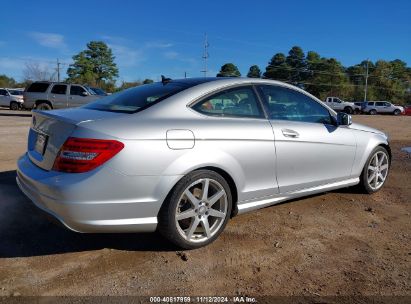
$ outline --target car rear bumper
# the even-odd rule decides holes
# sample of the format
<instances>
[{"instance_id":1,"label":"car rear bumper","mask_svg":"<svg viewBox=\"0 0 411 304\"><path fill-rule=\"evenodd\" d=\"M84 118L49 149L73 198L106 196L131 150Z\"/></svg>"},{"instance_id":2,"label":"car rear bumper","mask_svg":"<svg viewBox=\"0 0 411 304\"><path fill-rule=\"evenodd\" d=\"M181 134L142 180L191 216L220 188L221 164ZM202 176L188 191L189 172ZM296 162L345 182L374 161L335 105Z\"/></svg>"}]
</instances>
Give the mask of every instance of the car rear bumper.
<instances>
[{"instance_id":1,"label":"car rear bumper","mask_svg":"<svg viewBox=\"0 0 411 304\"><path fill-rule=\"evenodd\" d=\"M75 173L71 174L52 171L46 171L33 164L25 153L18 161L18 167L16 181L21 190L36 206L50 214L70 229L77 232L95 233L104 232L110 233L121 232L151 232L156 230L157 224L157 215L164 199L167 194L165 188L171 189L179 177L137 176L126 176L116 172L112 169L108 168L95 172L83 174Z\"/></svg>"}]
</instances>

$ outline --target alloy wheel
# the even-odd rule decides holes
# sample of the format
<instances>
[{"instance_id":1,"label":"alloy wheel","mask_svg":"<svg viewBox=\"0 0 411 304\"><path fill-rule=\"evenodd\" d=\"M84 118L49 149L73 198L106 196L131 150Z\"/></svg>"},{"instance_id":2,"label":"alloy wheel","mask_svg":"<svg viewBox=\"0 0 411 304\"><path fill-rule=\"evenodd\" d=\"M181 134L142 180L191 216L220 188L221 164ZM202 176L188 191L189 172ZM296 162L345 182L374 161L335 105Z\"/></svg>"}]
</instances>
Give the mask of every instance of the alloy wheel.
<instances>
[{"instance_id":1,"label":"alloy wheel","mask_svg":"<svg viewBox=\"0 0 411 304\"><path fill-rule=\"evenodd\" d=\"M222 227L227 216L228 205L227 196L223 186L215 180L210 178L199 179L192 183L185 189L178 202L176 209L175 221L179 234L187 241L196 243L205 242L216 234Z\"/></svg>"},{"instance_id":2,"label":"alloy wheel","mask_svg":"<svg viewBox=\"0 0 411 304\"><path fill-rule=\"evenodd\" d=\"M367 173L367 181L369 185L373 190L377 190L382 187L385 181L388 174L389 164L388 158L386 154L382 151L377 151L373 156L368 166Z\"/></svg>"}]
</instances>

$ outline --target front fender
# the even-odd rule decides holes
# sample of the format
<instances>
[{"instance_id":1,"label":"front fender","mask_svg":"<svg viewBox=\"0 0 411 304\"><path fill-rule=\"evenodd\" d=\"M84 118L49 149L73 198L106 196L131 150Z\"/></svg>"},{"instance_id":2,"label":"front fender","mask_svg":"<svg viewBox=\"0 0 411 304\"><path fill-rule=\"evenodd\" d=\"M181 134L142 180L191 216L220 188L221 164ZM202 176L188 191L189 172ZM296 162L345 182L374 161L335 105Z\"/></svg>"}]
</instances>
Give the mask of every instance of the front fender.
<instances>
[{"instance_id":1,"label":"front fender","mask_svg":"<svg viewBox=\"0 0 411 304\"><path fill-rule=\"evenodd\" d=\"M357 149L352 172L352 176L356 177L360 176L365 164L369 157L372 152L377 146L384 145L390 147L386 136L379 134L356 130L358 131L354 132L357 144ZM389 148L389 153L391 157L391 152Z\"/></svg>"}]
</instances>

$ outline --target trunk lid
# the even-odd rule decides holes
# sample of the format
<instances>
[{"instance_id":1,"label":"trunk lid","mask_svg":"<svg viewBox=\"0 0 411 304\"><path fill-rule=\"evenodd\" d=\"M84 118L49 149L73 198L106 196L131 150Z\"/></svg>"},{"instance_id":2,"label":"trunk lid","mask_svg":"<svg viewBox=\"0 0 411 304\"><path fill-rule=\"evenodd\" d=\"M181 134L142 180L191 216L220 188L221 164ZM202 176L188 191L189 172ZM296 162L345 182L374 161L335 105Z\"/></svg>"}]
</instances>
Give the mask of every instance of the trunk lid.
<instances>
[{"instance_id":1,"label":"trunk lid","mask_svg":"<svg viewBox=\"0 0 411 304\"><path fill-rule=\"evenodd\" d=\"M32 116L32 121L28 138L28 154L31 161L44 170L51 170L58 153L61 147L66 140L81 123L117 117L125 114L92 110L81 108L74 108L76 109L71 109L47 111L33 111Z\"/></svg>"}]
</instances>

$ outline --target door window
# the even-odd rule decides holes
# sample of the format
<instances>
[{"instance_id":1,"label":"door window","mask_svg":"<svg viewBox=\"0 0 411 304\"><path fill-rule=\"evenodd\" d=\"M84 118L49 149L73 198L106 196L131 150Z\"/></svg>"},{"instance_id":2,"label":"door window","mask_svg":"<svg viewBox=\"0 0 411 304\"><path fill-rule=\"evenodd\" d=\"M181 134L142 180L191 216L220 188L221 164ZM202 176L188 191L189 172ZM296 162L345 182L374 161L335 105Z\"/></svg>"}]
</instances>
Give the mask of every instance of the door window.
<instances>
[{"instance_id":1,"label":"door window","mask_svg":"<svg viewBox=\"0 0 411 304\"><path fill-rule=\"evenodd\" d=\"M384 106L384 102L376 102L376 106L380 106L378 107Z\"/></svg>"},{"instance_id":2,"label":"door window","mask_svg":"<svg viewBox=\"0 0 411 304\"><path fill-rule=\"evenodd\" d=\"M0 89L0 95L3 96L7 96L7 91L3 89Z\"/></svg>"},{"instance_id":3,"label":"door window","mask_svg":"<svg viewBox=\"0 0 411 304\"><path fill-rule=\"evenodd\" d=\"M85 93L86 91L83 87L75 85L71 85L70 91L70 95L75 95L82 96L84 91Z\"/></svg>"},{"instance_id":4,"label":"door window","mask_svg":"<svg viewBox=\"0 0 411 304\"><path fill-rule=\"evenodd\" d=\"M65 95L67 90L67 85L63 85L57 84L55 85L54 85L51 91L52 94L58 94Z\"/></svg>"},{"instance_id":5,"label":"door window","mask_svg":"<svg viewBox=\"0 0 411 304\"><path fill-rule=\"evenodd\" d=\"M267 85L265 86L261 86L260 89L267 107L268 108L269 118L273 120L285 120L316 123L332 124L331 116L328 110L318 102L304 94L291 89L278 86L271 86Z\"/></svg>"},{"instance_id":6,"label":"door window","mask_svg":"<svg viewBox=\"0 0 411 304\"><path fill-rule=\"evenodd\" d=\"M251 87L242 87L228 90L218 93L203 100L193 106L193 109L201 113L208 115L217 116L240 117L248 117L252 118L257 117L262 117L262 110L253 90Z\"/></svg>"}]
</instances>

